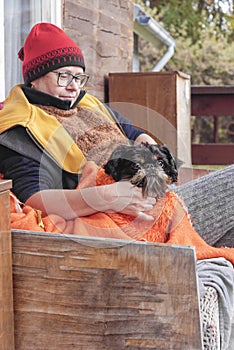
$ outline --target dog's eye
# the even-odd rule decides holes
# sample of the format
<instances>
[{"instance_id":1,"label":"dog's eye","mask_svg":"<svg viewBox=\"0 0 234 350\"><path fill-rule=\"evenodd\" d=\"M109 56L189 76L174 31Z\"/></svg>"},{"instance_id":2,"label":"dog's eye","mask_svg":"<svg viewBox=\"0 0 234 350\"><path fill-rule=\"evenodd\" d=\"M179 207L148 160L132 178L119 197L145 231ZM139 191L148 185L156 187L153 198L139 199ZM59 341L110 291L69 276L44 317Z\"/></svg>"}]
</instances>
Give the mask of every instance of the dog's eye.
<instances>
[{"instance_id":1,"label":"dog's eye","mask_svg":"<svg viewBox=\"0 0 234 350\"><path fill-rule=\"evenodd\" d=\"M133 170L137 170L141 168L140 167L139 163L133 163L132 162L131 167Z\"/></svg>"},{"instance_id":2,"label":"dog's eye","mask_svg":"<svg viewBox=\"0 0 234 350\"><path fill-rule=\"evenodd\" d=\"M158 164L162 167L164 167L164 163L162 159L158 159Z\"/></svg>"}]
</instances>

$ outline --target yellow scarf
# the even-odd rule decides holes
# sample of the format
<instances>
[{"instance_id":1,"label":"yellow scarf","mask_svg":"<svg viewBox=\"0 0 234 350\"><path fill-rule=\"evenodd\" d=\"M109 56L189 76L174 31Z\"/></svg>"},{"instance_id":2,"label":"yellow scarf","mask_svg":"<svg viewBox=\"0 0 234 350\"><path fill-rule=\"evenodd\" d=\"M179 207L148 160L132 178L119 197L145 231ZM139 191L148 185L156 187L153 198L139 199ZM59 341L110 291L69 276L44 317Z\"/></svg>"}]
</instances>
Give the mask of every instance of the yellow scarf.
<instances>
[{"instance_id":1,"label":"yellow scarf","mask_svg":"<svg viewBox=\"0 0 234 350\"><path fill-rule=\"evenodd\" d=\"M0 112L0 133L4 132L12 127L19 125L27 129L36 142L40 144L58 163L66 171L74 173L80 173L81 169L85 162L85 156L67 132L54 116L50 115L38 107L29 103L22 90L20 85L16 85L11 91L4 103L4 107ZM91 109L100 113L107 118L112 120L111 116L102 104L94 97L86 93L79 105L84 108Z\"/></svg>"}]
</instances>

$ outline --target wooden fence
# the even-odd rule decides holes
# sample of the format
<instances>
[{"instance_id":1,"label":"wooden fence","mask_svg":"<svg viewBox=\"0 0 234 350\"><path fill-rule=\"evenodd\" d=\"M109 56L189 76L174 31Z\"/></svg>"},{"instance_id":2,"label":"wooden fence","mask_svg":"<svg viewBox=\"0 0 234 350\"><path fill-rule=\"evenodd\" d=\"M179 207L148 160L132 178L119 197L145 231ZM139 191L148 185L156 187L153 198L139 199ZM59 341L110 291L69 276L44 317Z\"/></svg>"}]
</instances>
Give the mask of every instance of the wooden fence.
<instances>
[{"instance_id":1,"label":"wooden fence","mask_svg":"<svg viewBox=\"0 0 234 350\"><path fill-rule=\"evenodd\" d=\"M191 86L191 115L199 117L213 116L214 126L214 142L210 143L192 144L192 164L197 165L226 165L234 163L234 143L219 143L218 126L218 116L234 116L234 86ZM229 122L227 128L227 133L234 135L232 129L234 125L234 120Z\"/></svg>"}]
</instances>

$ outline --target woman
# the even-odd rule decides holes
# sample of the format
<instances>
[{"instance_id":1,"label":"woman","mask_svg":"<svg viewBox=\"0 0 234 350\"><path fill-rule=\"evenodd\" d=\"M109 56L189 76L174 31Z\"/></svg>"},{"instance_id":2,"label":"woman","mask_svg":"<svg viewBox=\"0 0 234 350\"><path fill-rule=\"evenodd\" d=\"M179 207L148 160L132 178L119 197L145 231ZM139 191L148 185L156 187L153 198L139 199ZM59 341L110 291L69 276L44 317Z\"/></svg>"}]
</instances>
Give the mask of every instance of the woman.
<instances>
[{"instance_id":1,"label":"woman","mask_svg":"<svg viewBox=\"0 0 234 350\"><path fill-rule=\"evenodd\" d=\"M13 192L22 202L41 209L48 214L52 212L69 219L79 216L85 216L98 211L121 211L127 214L139 215L147 220L152 218L144 212L152 208L155 203L155 198L142 199L140 190L125 182L77 191L70 190L77 187L84 159L94 159L98 164L105 162L118 143L129 143L128 139L136 143L144 141L154 143L153 139L139 130L134 128L128 120L108 109L95 98L82 90L88 80L88 76L84 73L85 69L84 58L78 46L60 29L52 24L41 23L34 26L26 39L24 47L19 51L19 56L23 61L23 68L24 86L15 86L6 100L2 112L0 145L1 143L0 170L4 176L13 180Z\"/></svg>"}]
</instances>

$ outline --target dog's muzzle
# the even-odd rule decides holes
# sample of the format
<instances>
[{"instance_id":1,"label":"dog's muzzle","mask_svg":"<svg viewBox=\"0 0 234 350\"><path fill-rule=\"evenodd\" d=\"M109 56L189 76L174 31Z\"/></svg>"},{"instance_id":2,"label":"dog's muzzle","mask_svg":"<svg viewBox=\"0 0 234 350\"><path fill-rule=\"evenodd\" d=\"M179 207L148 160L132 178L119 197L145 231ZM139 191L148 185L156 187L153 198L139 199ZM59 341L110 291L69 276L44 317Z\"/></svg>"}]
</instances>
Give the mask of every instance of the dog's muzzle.
<instances>
[{"instance_id":1,"label":"dog's muzzle","mask_svg":"<svg viewBox=\"0 0 234 350\"><path fill-rule=\"evenodd\" d=\"M165 173L161 167L156 167L151 164L148 165L144 167L144 169L140 168L135 175L131 178L130 182L134 185L142 188L142 192L144 197L150 196L153 197L157 198L162 197L165 193L167 186L168 177Z\"/></svg>"}]
</instances>

